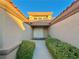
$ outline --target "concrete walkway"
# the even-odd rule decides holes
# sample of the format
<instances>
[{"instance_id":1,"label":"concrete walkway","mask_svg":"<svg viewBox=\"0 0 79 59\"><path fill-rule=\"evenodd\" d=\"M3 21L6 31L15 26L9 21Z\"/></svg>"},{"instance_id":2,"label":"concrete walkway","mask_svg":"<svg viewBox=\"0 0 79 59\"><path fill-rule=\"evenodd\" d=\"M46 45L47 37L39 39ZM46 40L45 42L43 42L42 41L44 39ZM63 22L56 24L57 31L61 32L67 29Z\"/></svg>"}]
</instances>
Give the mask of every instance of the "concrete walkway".
<instances>
[{"instance_id":1,"label":"concrete walkway","mask_svg":"<svg viewBox=\"0 0 79 59\"><path fill-rule=\"evenodd\" d=\"M49 52L48 51L47 46L46 48L45 41L43 40L34 40L36 44L36 48L34 52L33 59L53 59Z\"/></svg>"}]
</instances>

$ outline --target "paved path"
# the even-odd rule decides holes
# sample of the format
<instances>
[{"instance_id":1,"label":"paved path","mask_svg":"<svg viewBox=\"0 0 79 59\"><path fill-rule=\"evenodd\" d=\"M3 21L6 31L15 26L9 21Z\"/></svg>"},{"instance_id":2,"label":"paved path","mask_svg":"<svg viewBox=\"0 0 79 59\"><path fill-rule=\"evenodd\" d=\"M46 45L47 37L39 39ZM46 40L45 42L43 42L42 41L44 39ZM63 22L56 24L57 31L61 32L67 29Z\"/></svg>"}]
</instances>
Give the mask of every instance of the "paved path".
<instances>
[{"instance_id":1,"label":"paved path","mask_svg":"<svg viewBox=\"0 0 79 59\"><path fill-rule=\"evenodd\" d=\"M45 41L43 40L34 40L36 44L36 48L34 52L33 59L53 59L49 52L48 51L47 46L46 48Z\"/></svg>"}]
</instances>

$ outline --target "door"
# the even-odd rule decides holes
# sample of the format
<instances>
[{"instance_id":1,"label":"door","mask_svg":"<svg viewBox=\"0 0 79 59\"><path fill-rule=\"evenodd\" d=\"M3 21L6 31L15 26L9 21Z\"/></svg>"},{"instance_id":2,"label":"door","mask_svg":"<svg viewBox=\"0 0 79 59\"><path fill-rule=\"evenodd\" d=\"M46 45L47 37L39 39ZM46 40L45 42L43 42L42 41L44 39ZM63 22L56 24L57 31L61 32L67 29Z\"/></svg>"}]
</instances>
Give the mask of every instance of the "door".
<instances>
[{"instance_id":1,"label":"door","mask_svg":"<svg viewBox=\"0 0 79 59\"><path fill-rule=\"evenodd\" d=\"M33 38L38 39L44 38L44 29L42 28L34 28L33 33Z\"/></svg>"}]
</instances>

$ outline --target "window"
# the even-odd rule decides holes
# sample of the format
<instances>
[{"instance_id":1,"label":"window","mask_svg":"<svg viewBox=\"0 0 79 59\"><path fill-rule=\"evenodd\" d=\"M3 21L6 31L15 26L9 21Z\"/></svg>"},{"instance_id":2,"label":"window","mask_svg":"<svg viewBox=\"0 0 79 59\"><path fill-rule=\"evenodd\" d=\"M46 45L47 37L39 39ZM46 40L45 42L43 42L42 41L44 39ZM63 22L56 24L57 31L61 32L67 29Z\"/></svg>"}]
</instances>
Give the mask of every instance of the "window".
<instances>
[{"instance_id":1,"label":"window","mask_svg":"<svg viewBox=\"0 0 79 59\"><path fill-rule=\"evenodd\" d=\"M37 20L37 17L33 18L36 20Z\"/></svg>"},{"instance_id":2,"label":"window","mask_svg":"<svg viewBox=\"0 0 79 59\"><path fill-rule=\"evenodd\" d=\"M43 20L41 19L43 18L39 17L40 20Z\"/></svg>"}]
</instances>

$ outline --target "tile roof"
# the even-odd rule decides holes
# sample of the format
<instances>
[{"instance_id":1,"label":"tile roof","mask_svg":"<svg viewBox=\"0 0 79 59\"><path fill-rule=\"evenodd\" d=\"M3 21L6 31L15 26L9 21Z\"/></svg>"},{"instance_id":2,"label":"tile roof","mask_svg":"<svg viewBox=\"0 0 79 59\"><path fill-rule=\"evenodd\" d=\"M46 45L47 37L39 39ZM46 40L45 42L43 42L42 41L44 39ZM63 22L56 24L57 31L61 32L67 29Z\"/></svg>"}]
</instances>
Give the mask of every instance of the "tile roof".
<instances>
[{"instance_id":1,"label":"tile roof","mask_svg":"<svg viewBox=\"0 0 79 59\"><path fill-rule=\"evenodd\" d=\"M49 26L51 21L53 20L41 20L37 21L31 22L31 26Z\"/></svg>"}]
</instances>

